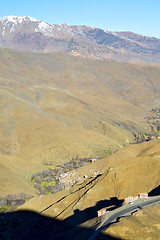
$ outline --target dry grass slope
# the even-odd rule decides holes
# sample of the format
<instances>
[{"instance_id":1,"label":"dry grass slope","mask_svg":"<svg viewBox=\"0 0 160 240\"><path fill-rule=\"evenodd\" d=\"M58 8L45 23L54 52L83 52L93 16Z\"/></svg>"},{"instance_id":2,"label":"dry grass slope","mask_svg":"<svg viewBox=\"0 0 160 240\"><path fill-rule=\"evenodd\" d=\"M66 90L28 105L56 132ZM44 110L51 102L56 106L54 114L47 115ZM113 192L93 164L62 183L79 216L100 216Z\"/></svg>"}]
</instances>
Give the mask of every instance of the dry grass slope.
<instances>
[{"instance_id":1,"label":"dry grass slope","mask_svg":"<svg viewBox=\"0 0 160 240\"><path fill-rule=\"evenodd\" d=\"M142 240L143 239L149 240L151 239L155 240L159 239L160 233L160 223L159 225L160 219L160 204L157 204L157 205L147 208L141 210L134 214L132 217L126 218L121 219L119 223L112 226L105 231L103 231L104 233L108 235L109 234L116 238L120 238L129 240L132 239ZM100 239L102 238L97 238Z\"/></svg>"},{"instance_id":2,"label":"dry grass slope","mask_svg":"<svg viewBox=\"0 0 160 240\"><path fill-rule=\"evenodd\" d=\"M87 239L91 234L87 233L89 229L94 229L94 227L98 222L96 218L98 209L108 206L108 209L114 207L114 201L120 204L122 199L130 195L137 195L138 192L150 192L158 186L160 185L160 181L159 177L160 171L160 150L160 141L158 140L141 144L128 146L128 147L107 158L97 161L90 166L88 165L76 171L77 177L99 170L103 175L78 182L73 188L51 195L37 197L32 199L18 209L20 210L35 211L43 216L52 218L52 222L55 218L59 222L66 224L62 234L62 224L61 226L61 230L57 230L54 238L59 239L63 238L68 239L73 238L79 240L83 234L83 239ZM132 217L121 219L120 222L103 231L103 235L101 234L97 239L145 239L158 239L159 233L159 227L158 223L160 218L158 205L144 209L138 212ZM15 232L19 237L23 237L18 227ZM52 234L53 228L47 233ZM32 232L32 235L36 234L36 230ZM47 228L43 227L45 233ZM28 234L29 230L26 230L26 234ZM29 221L28 224L32 224ZM82 228L81 231L78 228ZM85 227L85 231L82 230Z\"/></svg>"},{"instance_id":3,"label":"dry grass slope","mask_svg":"<svg viewBox=\"0 0 160 240\"><path fill-rule=\"evenodd\" d=\"M151 107L158 106L160 101L160 67L152 65L137 65L122 63L106 60L91 60L78 57L69 56L61 53L47 54L37 54L28 52L22 53L5 49L0 49L0 163L1 167L0 184L0 195L3 196L10 193L18 193L22 191L33 194L34 190L28 181L31 175L35 172L46 168L46 164L52 163L54 165L68 161L73 157L77 156L82 157L99 157L104 156L109 152L121 148L133 139L133 132L148 128L141 120Z\"/></svg>"},{"instance_id":4,"label":"dry grass slope","mask_svg":"<svg viewBox=\"0 0 160 240\"><path fill-rule=\"evenodd\" d=\"M101 175L97 177L92 177L77 183L73 188L51 195L37 197L32 199L20 208L21 209L33 210L40 213L41 212L46 215L52 217L59 216L60 219L64 219L73 214L76 209L81 211L87 208L95 206L99 201L108 200L113 197L117 197L119 199L123 199L129 195L133 196L138 194L140 192L149 192L160 184L159 173L160 175L160 161L159 163L160 155L160 141L157 140L145 143L131 145L106 158L99 160L91 165L84 166L76 171L76 175L73 176L78 179L79 176L83 176L87 174L89 177L91 173L99 171ZM143 156L139 155L143 152Z\"/></svg>"}]
</instances>

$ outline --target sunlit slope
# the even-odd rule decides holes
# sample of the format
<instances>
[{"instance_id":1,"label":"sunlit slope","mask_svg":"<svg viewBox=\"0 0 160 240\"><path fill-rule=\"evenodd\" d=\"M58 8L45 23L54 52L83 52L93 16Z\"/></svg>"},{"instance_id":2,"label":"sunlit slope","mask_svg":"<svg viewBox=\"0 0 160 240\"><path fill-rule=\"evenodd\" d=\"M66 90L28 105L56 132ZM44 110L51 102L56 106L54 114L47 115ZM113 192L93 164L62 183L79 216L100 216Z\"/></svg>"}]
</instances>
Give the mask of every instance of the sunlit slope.
<instances>
[{"instance_id":1,"label":"sunlit slope","mask_svg":"<svg viewBox=\"0 0 160 240\"><path fill-rule=\"evenodd\" d=\"M58 216L58 218L63 219L73 214L76 209L82 211L88 208L96 206L97 202L108 200L111 198L117 197L119 200L129 196L136 196L140 192L148 192L160 185L159 173L160 175L160 140L148 142L140 144L131 145L109 157L98 161L91 165L88 165L76 170L75 178L80 176L89 175L93 172L97 172L99 169L101 176L93 178L89 178L77 183L73 188L52 195L37 197L32 199L19 209L27 209L36 211L53 217Z\"/></svg>"},{"instance_id":2,"label":"sunlit slope","mask_svg":"<svg viewBox=\"0 0 160 240\"><path fill-rule=\"evenodd\" d=\"M111 226L106 230L103 231L103 233L112 235L112 236L116 238L120 238L129 240L131 239L135 239L139 240L144 239L148 240L151 239L155 240L159 239L160 231L160 223L159 225L160 219L160 204L156 204L156 205L149 207L143 209L139 211L132 216L127 218L124 218L120 219L120 222Z\"/></svg>"},{"instance_id":3,"label":"sunlit slope","mask_svg":"<svg viewBox=\"0 0 160 240\"><path fill-rule=\"evenodd\" d=\"M5 49L0 49L0 155L1 153L0 162L2 169L0 194L5 195L12 192L28 191L33 190L30 186L23 187L23 183L29 181L30 176L35 172L45 168L49 164L56 165L68 161L73 157L102 157L113 151L122 147L129 142L133 140L133 133L148 127L141 121L146 113L153 107L159 105L160 97L160 88L159 84L160 78L160 66L142 65L144 66L113 62L106 60L102 61L92 60L69 56L61 53L47 54L24 53L16 52ZM12 173L11 165L16 169L18 168L17 172ZM16 177L13 182L12 174ZM6 177L11 184L7 184ZM18 185L21 180L21 187ZM16 174L19 170L20 175Z\"/></svg>"},{"instance_id":4,"label":"sunlit slope","mask_svg":"<svg viewBox=\"0 0 160 240\"><path fill-rule=\"evenodd\" d=\"M1 67L0 74L3 84L13 87L13 86L17 87L41 85L46 86L59 87L68 90L82 91L97 97L98 96L104 100L104 93L107 100L112 99L107 103L110 103L113 98L119 97L124 100L138 105L145 105L152 104L154 99L159 96L160 88L159 83L160 79L159 75L160 71L159 65L139 65L123 63L119 63L111 60L93 60L76 57L74 57L60 53L48 54L22 53L4 49L0 49L1 63Z\"/></svg>"},{"instance_id":5,"label":"sunlit slope","mask_svg":"<svg viewBox=\"0 0 160 240\"><path fill-rule=\"evenodd\" d=\"M56 165L68 161L74 157L87 157L104 156L125 144L132 138L132 134L134 123L132 123L133 127L128 124L128 129L122 126L122 128L112 123L113 119L117 120L117 116L114 114L109 114L99 110L96 106L91 108L86 104L76 103L74 107L74 100L70 100L72 103L64 103L68 106L59 109L57 106L63 106L62 102L58 103L54 102L56 107L55 111L49 107L42 109L36 105L29 103L28 101L19 99L12 93L1 90L1 99L0 128L1 132L0 139L0 151L1 155L0 159L1 165L1 185L1 194L5 195L11 193L23 191L29 191L23 182L27 183L33 173L45 168L49 164Z\"/></svg>"}]
</instances>

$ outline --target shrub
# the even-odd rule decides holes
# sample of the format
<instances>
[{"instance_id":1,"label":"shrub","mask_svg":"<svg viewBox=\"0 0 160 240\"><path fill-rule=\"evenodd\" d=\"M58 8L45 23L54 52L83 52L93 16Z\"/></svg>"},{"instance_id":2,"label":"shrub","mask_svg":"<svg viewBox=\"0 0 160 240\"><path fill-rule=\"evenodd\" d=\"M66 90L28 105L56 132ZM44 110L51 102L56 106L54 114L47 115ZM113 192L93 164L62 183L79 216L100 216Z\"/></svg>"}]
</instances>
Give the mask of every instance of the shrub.
<instances>
[{"instance_id":1,"label":"shrub","mask_svg":"<svg viewBox=\"0 0 160 240\"><path fill-rule=\"evenodd\" d=\"M0 207L2 208L6 206L7 204L7 200L6 199L2 199L1 201L0 199Z\"/></svg>"},{"instance_id":2,"label":"shrub","mask_svg":"<svg viewBox=\"0 0 160 240\"><path fill-rule=\"evenodd\" d=\"M18 194L17 197L18 200L26 199L26 194L22 192Z\"/></svg>"},{"instance_id":3,"label":"shrub","mask_svg":"<svg viewBox=\"0 0 160 240\"><path fill-rule=\"evenodd\" d=\"M9 207L7 206L3 206L5 207L0 207L0 213L3 213L9 210Z\"/></svg>"},{"instance_id":4,"label":"shrub","mask_svg":"<svg viewBox=\"0 0 160 240\"><path fill-rule=\"evenodd\" d=\"M7 201L11 201L16 199L16 194L9 194L11 195L7 195L6 198Z\"/></svg>"}]
</instances>

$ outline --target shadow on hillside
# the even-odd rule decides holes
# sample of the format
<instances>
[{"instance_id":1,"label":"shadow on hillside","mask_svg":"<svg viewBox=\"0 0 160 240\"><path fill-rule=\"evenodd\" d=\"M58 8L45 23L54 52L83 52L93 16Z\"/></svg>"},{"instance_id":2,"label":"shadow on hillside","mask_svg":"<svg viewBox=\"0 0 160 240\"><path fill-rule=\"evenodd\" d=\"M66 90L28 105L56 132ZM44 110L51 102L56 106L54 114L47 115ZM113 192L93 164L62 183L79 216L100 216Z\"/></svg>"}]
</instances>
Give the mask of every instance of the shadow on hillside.
<instances>
[{"instance_id":1,"label":"shadow on hillside","mask_svg":"<svg viewBox=\"0 0 160 240\"><path fill-rule=\"evenodd\" d=\"M93 219L97 217L97 211L103 208L107 208L108 211L113 210L116 208L121 206L123 202L123 200L118 200L115 196L114 198L110 198L110 200L104 200L97 202L97 204L95 206L84 209L86 210L81 211L78 209L75 210L73 215L69 217L65 220L64 221L70 224L74 223L72 224L78 225L83 223L91 219Z\"/></svg>"},{"instance_id":2,"label":"shadow on hillside","mask_svg":"<svg viewBox=\"0 0 160 240\"><path fill-rule=\"evenodd\" d=\"M3 240L10 240L8 239L17 240L60 240L64 239L66 240L71 239L75 240L88 239L94 232L94 227L88 227L91 226L96 226L97 222L96 215L98 210L102 207L108 207L104 204L106 203L110 206L113 205L114 200L118 204L121 200L112 199L110 200L106 200L98 202L95 207L88 208L83 211L75 210L74 215L62 221L58 220L54 218L47 217L36 213L32 211L24 211L10 212L0 215L0 239ZM120 240L111 236L100 233L97 239ZM79 226L79 224L88 221L86 220L90 220L85 227Z\"/></svg>"},{"instance_id":3,"label":"shadow on hillside","mask_svg":"<svg viewBox=\"0 0 160 240\"><path fill-rule=\"evenodd\" d=\"M156 196L160 195L160 185L158 186L152 190L148 193L148 196Z\"/></svg>"}]
</instances>

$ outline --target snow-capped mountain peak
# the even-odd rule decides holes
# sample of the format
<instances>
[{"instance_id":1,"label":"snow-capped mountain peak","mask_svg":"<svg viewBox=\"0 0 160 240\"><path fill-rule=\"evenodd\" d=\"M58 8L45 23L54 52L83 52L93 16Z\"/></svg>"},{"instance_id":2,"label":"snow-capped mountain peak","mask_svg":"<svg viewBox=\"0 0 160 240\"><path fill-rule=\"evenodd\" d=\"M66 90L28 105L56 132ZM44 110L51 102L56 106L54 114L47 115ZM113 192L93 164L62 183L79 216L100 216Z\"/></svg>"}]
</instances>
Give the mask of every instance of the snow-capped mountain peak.
<instances>
[{"instance_id":1,"label":"snow-capped mountain peak","mask_svg":"<svg viewBox=\"0 0 160 240\"><path fill-rule=\"evenodd\" d=\"M79 26L75 25L70 26L66 24L52 24L42 21L36 19L32 17L24 16L8 16L0 18L0 47L11 48L21 51L46 52L62 51L74 55L80 55L93 58L104 58L113 57L113 59L121 59L124 61L133 56L133 61L134 63L136 58L140 61L145 58L149 61L153 59L153 62L158 63L160 62L159 58L160 48L160 39L146 37L130 32L114 32L94 27L82 25Z\"/></svg>"},{"instance_id":2,"label":"snow-capped mountain peak","mask_svg":"<svg viewBox=\"0 0 160 240\"><path fill-rule=\"evenodd\" d=\"M53 31L53 25L51 24L46 23L42 21L38 21L38 24L36 28L35 27L35 32L40 32L45 35L48 36L54 36Z\"/></svg>"},{"instance_id":3,"label":"snow-capped mountain peak","mask_svg":"<svg viewBox=\"0 0 160 240\"><path fill-rule=\"evenodd\" d=\"M47 36L53 36L53 25L51 24L46 23L42 21L40 21L32 17L26 16L5 16L7 17L0 18L0 22L2 25L3 31L2 29L2 33L3 37L8 31L11 35L11 33L15 32L15 31L19 25L24 24L29 24L29 27L30 31L35 32L39 32ZM31 25L32 24L34 25Z\"/></svg>"},{"instance_id":4,"label":"snow-capped mountain peak","mask_svg":"<svg viewBox=\"0 0 160 240\"><path fill-rule=\"evenodd\" d=\"M0 18L0 22L8 22L9 23L10 22L15 24L20 23L21 24L23 22L30 22L28 21L33 22L39 21L38 20L32 17L24 16L7 16L5 17Z\"/></svg>"},{"instance_id":5,"label":"snow-capped mountain peak","mask_svg":"<svg viewBox=\"0 0 160 240\"><path fill-rule=\"evenodd\" d=\"M10 34L17 32L24 32L25 34L26 28L28 33L41 33L46 36L51 37L53 37L58 35L61 33L67 32L71 34L71 35L75 35L75 34L70 27L66 24L52 24L41 21L38 20L32 17L26 16L8 16L0 18L0 31L2 28L2 33L3 39L5 35ZM24 23L25 25L25 26L23 25Z\"/></svg>"}]
</instances>

